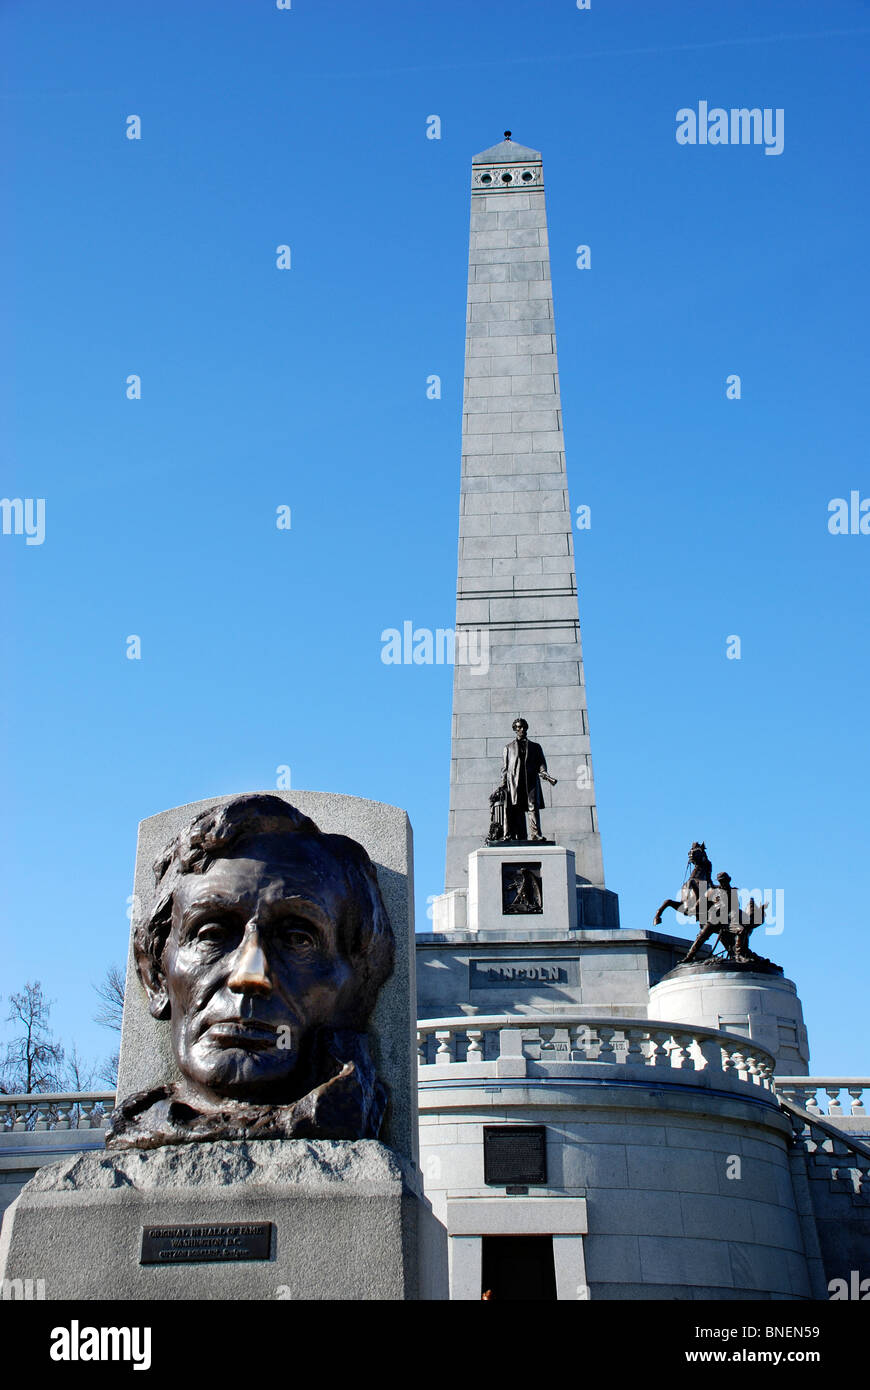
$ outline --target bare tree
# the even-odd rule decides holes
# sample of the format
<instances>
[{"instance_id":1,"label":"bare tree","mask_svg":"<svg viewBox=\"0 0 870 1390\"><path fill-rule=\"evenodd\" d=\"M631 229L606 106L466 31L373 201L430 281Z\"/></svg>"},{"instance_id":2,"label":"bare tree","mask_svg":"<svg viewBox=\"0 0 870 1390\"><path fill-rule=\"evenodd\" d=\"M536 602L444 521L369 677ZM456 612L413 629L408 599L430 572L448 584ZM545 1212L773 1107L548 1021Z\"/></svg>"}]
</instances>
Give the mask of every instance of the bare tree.
<instances>
[{"instance_id":1,"label":"bare tree","mask_svg":"<svg viewBox=\"0 0 870 1390\"><path fill-rule=\"evenodd\" d=\"M26 982L23 991L9 995L10 1008L6 1020L15 1026L16 1034L6 1047L6 1053L0 1076L0 1090L8 1094L31 1094L59 1091L63 1084L64 1047L53 1039L49 1023L51 1003L45 998L41 982Z\"/></svg>"},{"instance_id":2,"label":"bare tree","mask_svg":"<svg viewBox=\"0 0 870 1390\"><path fill-rule=\"evenodd\" d=\"M97 1070L93 1063L89 1063L80 1056L75 1043L65 1059L63 1076L64 1088L74 1092L84 1093L93 1089Z\"/></svg>"},{"instance_id":3,"label":"bare tree","mask_svg":"<svg viewBox=\"0 0 870 1390\"><path fill-rule=\"evenodd\" d=\"M118 965L114 964L108 968L101 984L93 986L102 1003L94 1017L95 1022L115 1032L121 1033L125 992L125 973ZM116 1087L120 1052L116 1051L99 1065L97 1076L111 1087Z\"/></svg>"},{"instance_id":4,"label":"bare tree","mask_svg":"<svg viewBox=\"0 0 870 1390\"><path fill-rule=\"evenodd\" d=\"M7 1021L15 1026L15 1035L6 1046L5 1055L0 1071L0 1092L14 1095L58 1092L64 1088L64 1047L54 1040L49 1025L51 1003L45 998L41 982L27 982L22 992L10 994ZM36 1109L32 1108L24 1116L25 1128L32 1129L39 1117ZM52 1110L43 1118L56 1119L57 1115Z\"/></svg>"},{"instance_id":5,"label":"bare tree","mask_svg":"<svg viewBox=\"0 0 870 1390\"><path fill-rule=\"evenodd\" d=\"M100 1007L94 1017L94 1021L101 1025L118 1032L121 1032L125 992L125 973L121 968L114 964L107 969L105 977L102 983L93 987L102 1002Z\"/></svg>"},{"instance_id":6,"label":"bare tree","mask_svg":"<svg viewBox=\"0 0 870 1390\"><path fill-rule=\"evenodd\" d=\"M64 1061L63 1089L76 1093L85 1093L96 1089L96 1078L102 1074L95 1065L86 1061L80 1057L75 1042ZM75 1105L67 1112L71 1124L74 1128L81 1122L81 1105Z\"/></svg>"}]
</instances>

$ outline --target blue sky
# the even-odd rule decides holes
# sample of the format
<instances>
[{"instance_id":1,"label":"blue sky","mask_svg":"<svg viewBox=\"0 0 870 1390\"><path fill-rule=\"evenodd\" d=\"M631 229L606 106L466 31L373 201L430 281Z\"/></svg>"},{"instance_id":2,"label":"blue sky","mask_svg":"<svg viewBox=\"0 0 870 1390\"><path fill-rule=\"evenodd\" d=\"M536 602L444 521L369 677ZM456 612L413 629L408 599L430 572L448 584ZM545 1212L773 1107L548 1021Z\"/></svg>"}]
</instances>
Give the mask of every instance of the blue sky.
<instances>
[{"instance_id":1,"label":"blue sky","mask_svg":"<svg viewBox=\"0 0 870 1390\"><path fill-rule=\"evenodd\" d=\"M277 767L289 764L293 786L362 795L406 807L415 830L418 922L442 884L448 794L451 670L381 663L385 627L453 625L470 159L508 129L544 154L570 497L592 507L592 529L575 537L593 753L607 883L620 894L623 925L641 927L681 880L688 843L701 837L738 883L785 892L785 931L762 946L799 985L817 1073L870 1074L865 1002L870 963L864 908L868 832L868 536L828 533L830 498L868 496L866 77L870 11L856 0L734 0L727 5L556 0L444 3L228 0L86 5L5 3L0 7L6 207L0 238L8 320L2 377L2 495L47 499L44 544L0 535L3 592L3 994L41 978L59 1035L93 1058L111 1050L111 1037L93 1024L93 985L125 952L137 821L165 807L216 794L275 786ZM677 145L675 112L699 103L784 109L785 149ZM592 246L592 269L575 268L577 244ZM728 374L741 375L742 399L725 400ZM142 140L125 138L128 115L141 116ZM280 244L292 247L292 270L275 268ZM289 532L274 525L280 504L293 509ZM742 638L741 660L725 659L730 634ZM442 376L441 400L425 397L431 373ZM425 138L429 115L441 116L441 140ZM141 661L125 657L129 635L141 637ZM131 373L141 375L141 400L125 396Z\"/></svg>"}]
</instances>

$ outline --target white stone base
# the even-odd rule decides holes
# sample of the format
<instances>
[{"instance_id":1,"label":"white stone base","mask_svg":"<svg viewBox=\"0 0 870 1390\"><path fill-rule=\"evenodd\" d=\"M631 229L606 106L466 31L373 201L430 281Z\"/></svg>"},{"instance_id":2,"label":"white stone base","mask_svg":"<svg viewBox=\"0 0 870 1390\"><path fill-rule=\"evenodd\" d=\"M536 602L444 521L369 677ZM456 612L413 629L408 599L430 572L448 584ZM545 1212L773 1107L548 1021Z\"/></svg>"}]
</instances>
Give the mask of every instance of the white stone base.
<instances>
[{"instance_id":1,"label":"white stone base","mask_svg":"<svg viewBox=\"0 0 870 1390\"><path fill-rule=\"evenodd\" d=\"M479 848L468 857L468 890L451 890L433 899L433 932L440 933L518 932L549 934L576 930L578 926L577 886L574 853L559 845L533 844ZM504 913L502 894L502 865L524 863L540 864L543 908L542 913Z\"/></svg>"},{"instance_id":2,"label":"white stone base","mask_svg":"<svg viewBox=\"0 0 870 1390\"><path fill-rule=\"evenodd\" d=\"M433 931L437 933L449 933L467 930L467 894L465 890L451 890L433 898L432 909Z\"/></svg>"},{"instance_id":3,"label":"white stone base","mask_svg":"<svg viewBox=\"0 0 870 1390\"><path fill-rule=\"evenodd\" d=\"M505 847L482 848L469 855L468 930L475 932L515 930L542 932L577 930L577 902L575 856L573 852L559 845L530 844ZM539 913L504 913L502 897L502 866L534 862L541 865L543 911Z\"/></svg>"},{"instance_id":4,"label":"white stone base","mask_svg":"<svg viewBox=\"0 0 870 1390\"><path fill-rule=\"evenodd\" d=\"M775 1056L777 1072L790 1075L807 1075L809 1067L809 1045L800 1002L794 982L781 976L759 973L715 970L682 975L678 969L650 989L649 1017L719 1029L751 1038Z\"/></svg>"}]
</instances>

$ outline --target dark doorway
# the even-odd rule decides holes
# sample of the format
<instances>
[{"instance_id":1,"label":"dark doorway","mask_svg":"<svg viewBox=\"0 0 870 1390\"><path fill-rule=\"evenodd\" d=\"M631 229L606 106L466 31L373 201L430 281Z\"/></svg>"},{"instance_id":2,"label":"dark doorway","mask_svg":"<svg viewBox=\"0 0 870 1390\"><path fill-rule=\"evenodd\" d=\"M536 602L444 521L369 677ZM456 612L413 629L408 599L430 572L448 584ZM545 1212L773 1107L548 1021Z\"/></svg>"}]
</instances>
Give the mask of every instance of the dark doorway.
<instances>
[{"instance_id":1,"label":"dark doorway","mask_svg":"<svg viewBox=\"0 0 870 1390\"><path fill-rule=\"evenodd\" d=\"M482 1241L482 1291L491 1290L494 1301L557 1301L552 1237L545 1236L483 1236Z\"/></svg>"}]
</instances>

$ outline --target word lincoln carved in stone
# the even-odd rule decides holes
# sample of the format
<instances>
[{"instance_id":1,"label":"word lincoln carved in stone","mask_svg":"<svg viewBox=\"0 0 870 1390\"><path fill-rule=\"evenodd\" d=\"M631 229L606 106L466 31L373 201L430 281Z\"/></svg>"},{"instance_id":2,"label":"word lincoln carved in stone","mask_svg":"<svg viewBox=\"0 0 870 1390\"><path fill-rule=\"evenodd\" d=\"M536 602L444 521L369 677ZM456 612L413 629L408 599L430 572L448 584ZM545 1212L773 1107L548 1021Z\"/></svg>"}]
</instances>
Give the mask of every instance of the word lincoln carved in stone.
<instances>
[{"instance_id":1,"label":"word lincoln carved in stone","mask_svg":"<svg viewBox=\"0 0 870 1390\"><path fill-rule=\"evenodd\" d=\"M562 972L558 966L530 966L496 965L487 967L487 976L491 979L500 979L512 981L532 981L559 982L562 977Z\"/></svg>"},{"instance_id":2,"label":"word lincoln carved in stone","mask_svg":"<svg viewBox=\"0 0 870 1390\"><path fill-rule=\"evenodd\" d=\"M313 822L279 797L252 794L200 813L155 862L156 904L133 931L136 966L154 1017L170 1020L172 1047L181 1078L130 1095L113 1114L106 1142L112 1148L150 1148L189 1141L292 1138L348 1139L377 1138L387 1101L386 1088L376 1076L365 1029L381 986L393 970L394 938L373 865L363 847L346 836L322 833Z\"/></svg>"}]
</instances>

